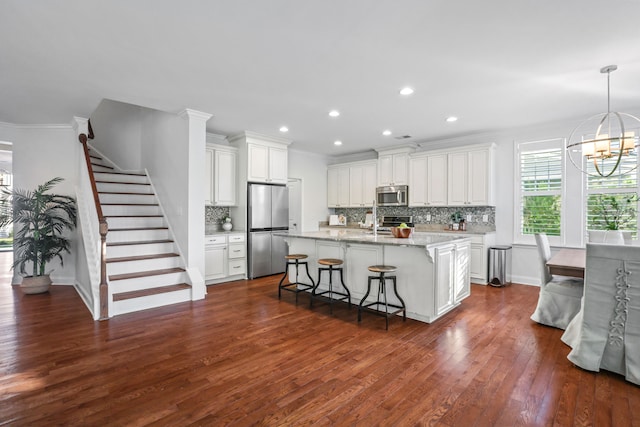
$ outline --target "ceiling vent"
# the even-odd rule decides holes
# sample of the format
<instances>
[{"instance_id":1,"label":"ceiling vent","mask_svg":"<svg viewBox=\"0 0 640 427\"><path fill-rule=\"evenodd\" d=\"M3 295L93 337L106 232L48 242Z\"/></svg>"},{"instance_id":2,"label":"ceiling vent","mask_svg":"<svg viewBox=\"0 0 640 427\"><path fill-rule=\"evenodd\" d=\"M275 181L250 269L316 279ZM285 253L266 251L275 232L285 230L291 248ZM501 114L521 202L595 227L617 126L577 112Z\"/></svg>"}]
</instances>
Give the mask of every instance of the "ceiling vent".
<instances>
[{"instance_id":1,"label":"ceiling vent","mask_svg":"<svg viewBox=\"0 0 640 427\"><path fill-rule=\"evenodd\" d=\"M411 135L401 135L403 136L398 136L394 137L395 139L400 140L408 139L412 138Z\"/></svg>"}]
</instances>

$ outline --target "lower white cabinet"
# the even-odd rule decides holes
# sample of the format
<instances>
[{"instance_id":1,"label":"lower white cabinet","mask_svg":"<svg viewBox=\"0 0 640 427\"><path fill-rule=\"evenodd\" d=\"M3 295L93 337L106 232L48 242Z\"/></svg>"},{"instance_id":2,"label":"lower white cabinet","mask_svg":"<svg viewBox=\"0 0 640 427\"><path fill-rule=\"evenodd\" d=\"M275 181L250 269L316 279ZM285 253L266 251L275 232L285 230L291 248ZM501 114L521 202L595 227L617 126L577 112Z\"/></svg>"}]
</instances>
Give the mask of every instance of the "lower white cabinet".
<instances>
[{"instance_id":1,"label":"lower white cabinet","mask_svg":"<svg viewBox=\"0 0 640 427\"><path fill-rule=\"evenodd\" d=\"M495 233L488 233L484 235L471 235L471 242L470 267L469 269L472 282L485 285L488 283L488 258L489 248L495 244Z\"/></svg>"},{"instance_id":2,"label":"lower white cabinet","mask_svg":"<svg viewBox=\"0 0 640 427\"><path fill-rule=\"evenodd\" d=\"M208 236L205 239L205 280L207 284L211 284L246 278L246 248L245 235L242 233L231 233Z\"/></svg>"}]
</instances>

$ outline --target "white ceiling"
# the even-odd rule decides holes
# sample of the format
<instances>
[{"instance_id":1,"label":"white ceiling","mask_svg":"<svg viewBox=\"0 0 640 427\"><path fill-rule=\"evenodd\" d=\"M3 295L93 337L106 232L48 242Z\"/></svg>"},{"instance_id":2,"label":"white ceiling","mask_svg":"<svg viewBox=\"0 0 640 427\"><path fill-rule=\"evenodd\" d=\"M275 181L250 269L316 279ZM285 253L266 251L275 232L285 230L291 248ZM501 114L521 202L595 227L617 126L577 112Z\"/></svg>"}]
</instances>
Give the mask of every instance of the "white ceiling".
<instances>
[{"instance_id":1,"label":"white ceiling","mask_svg":"<svg viewBox=\"0 0 640 427\"><path fill-rule=\"evenodd\" d=\"M174 112L190 108L213 114L207 130L227 136L247 130L293 139L292 148L334 155L396 144L395 136L409 134L417 142L561 120L586 117L606 110L606 77L598 72L604 65L617 64L620 69L612 74L612 110L640 110L640 2L636 0L439 1L415 0L155 0L1 0L0 13L0 121L18 124L69 123L73 115L88 117L103 98ZM397 93L406 84L416 89L411 97L402 97ZM342 111L339 119L328 118L330 108ZM444 122L450 114L461 118L454 125ZM284 124L291 130L285 136L277 130ZM391 138L380 135L385 128L393 131ZM341 148L331 144L336 138L344 142Z\"/></svg>"}]
</instances>

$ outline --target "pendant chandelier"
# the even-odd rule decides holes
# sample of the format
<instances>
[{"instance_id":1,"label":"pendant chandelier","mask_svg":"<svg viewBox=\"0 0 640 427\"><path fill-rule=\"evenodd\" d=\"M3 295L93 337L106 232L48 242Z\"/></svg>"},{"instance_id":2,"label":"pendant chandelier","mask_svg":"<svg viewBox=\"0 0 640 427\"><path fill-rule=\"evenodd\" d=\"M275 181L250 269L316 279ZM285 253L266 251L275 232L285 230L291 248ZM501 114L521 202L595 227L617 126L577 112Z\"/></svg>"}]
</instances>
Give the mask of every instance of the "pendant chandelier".
<instances>
[{"instance_id":1,"label":"pendant chandelier","mask_svg":"<svg viewBox=\"0 0 640 427\"><path fill-rule=\"evenodd\" d=\"M607 74L607 112L590 117L573 130L566 143L566 149L567 155L576 168L588 175L598 177L608 177L614 174L624 175L633 171L638 167L637 158L638 135L640 130L640 119L629 114L610 111L610 73L617 69L617 65L610 65L602 68L599 72ZM632 156L637 161L631 162L623 161L628 156Z\"/></svg>"}]
</instances>

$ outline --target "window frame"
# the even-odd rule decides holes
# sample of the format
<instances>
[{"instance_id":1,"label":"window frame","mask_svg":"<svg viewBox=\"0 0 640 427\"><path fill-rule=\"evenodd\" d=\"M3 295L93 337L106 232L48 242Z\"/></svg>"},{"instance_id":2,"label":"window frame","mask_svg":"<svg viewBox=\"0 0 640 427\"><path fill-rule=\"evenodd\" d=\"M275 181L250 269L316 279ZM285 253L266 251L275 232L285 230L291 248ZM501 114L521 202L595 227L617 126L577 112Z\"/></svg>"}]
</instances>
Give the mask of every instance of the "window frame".
<instances>
[{"instance_id":1,"label":"window frame","mask_svg":"<svg viewBox=\"0 0 640 427\"><path fill-rule=\"evenodd\" d=\"M560 246L564 244L566 233L565 219L566 205L566 169L565 138L552 138L552 139L518 142L514 151L515 174L514 191L514 243L519 244L531 244L535 245L535 238L533 234L522 234L522 222L523 196L525 195L522 189L522 161L521 157L523 153L544 151L547 150L559 150L561 165L560 163L561 184L559 190L539 191L538 195L556 195L560 196L560 236L548 236L550 244L554 246Z\"/></svg>"}]
</instances>

